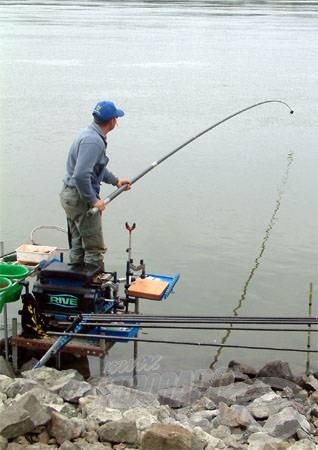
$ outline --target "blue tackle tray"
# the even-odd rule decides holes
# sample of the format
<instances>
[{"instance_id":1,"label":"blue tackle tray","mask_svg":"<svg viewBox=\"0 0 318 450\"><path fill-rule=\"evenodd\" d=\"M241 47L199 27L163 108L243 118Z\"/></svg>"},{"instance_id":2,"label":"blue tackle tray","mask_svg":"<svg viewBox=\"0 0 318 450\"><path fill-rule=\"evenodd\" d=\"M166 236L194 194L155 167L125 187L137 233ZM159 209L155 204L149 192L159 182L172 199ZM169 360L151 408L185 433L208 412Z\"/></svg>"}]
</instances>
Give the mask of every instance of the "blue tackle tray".
<instances>
[{"instance_id":1,"label":"blue tackle tray","mask_svg":"<svg viewBox=\"0 0 318 450\"><path fill-rule=\"evenodd\" d=\"M167 299L167 298L173 291L173 289L180 277L180 274L178 273L174 276L167 276L165 275L155 274L149 273L151 274L146 274L146 278L155 279L169 283L163 294L161 298L161 300Z\"/></svg>"}]
</instances>

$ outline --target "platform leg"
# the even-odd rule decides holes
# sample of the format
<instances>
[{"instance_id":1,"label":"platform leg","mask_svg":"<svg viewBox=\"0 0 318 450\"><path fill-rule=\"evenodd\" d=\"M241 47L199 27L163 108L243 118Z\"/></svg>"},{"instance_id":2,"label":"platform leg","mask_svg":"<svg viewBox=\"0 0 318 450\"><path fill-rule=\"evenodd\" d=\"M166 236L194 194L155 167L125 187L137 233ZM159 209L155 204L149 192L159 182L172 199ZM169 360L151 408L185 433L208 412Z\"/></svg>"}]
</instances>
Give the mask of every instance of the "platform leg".
<instances>
[{"instance_id":1,"label":"platform leg","mask_svg":"<svg viewBox=\"0 0 318 450\"><path fill-rule=\"evenodd\" d=\"M55 360L56 358L56 366L57 370L61 370L61 354L59 351L56 355Z\"/></svg>"},{"instance_id":2,"label":"platform leg","mask_svg":"<svg viewBox=\"0 0 318 450\"><path fill-rule=\"evenodd\" d=\"M7 304L5 304L3 309L4 327L4 333L5 353L5 357L8 362L9 359L9 347L8 328L8 323L7 308ZM4 255L4 242L2 241L0 241L0 256Z\"/></svg>"},{"instance_id":3,"label":"platform leg","mask_svg":"<svg viewBox=\"0 0 318 450\"><path fill-rule=\"evenodd\" d=\"M105 355L101 355L99 359L99 365L100 377L104 376L105 374ZM100 347L102 347L105 351L105 348L106 344L104 339L100 339Z\"/></svg>"},{"instance_id":4,"label":"platform leg","mask_svg":"<svg viewBox=\"0 0 318 450\"><path fill-rule=\"evenodd\" d=\"M17 319L13 317L12 322L12 362L14 370L17 371L18 369L18 347L16 343L14 338L18 337L17 336Z\"/></svg>"},{"instance_id":5,"label":"platform leg","mask_svg":"<svg viewBox=\"0 0 318 450\"><path fill-rule=\"evenodd\" d=\"M133 371L133 386L136 387L137 387L138 382L137 381L137 368L138 350L138 342L134 341L133 348L133 356L134 360ZM135 314L139 314L139 300L140 299L136 298L135 305Z\"/></svg>"}]
</instances>

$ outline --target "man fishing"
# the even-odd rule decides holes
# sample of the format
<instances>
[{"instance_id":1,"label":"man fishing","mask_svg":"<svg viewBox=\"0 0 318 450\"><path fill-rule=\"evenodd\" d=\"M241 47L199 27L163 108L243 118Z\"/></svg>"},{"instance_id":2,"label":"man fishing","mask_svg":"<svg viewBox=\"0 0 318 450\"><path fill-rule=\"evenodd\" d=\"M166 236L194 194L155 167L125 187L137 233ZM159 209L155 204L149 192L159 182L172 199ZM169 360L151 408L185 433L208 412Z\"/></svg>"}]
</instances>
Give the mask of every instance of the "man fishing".
<instances>
[{"instance_id":1,"label":"man fishing","mask_svg":"<svg viewBox=\"0 0 318 450\"><path fill-rule=\"evenodd\" d=\"M117 108L112 101L100 101L95 107L92 114L94 119L91 125L81 131L75 139L70 148L66 164L66 175L63 180L64 186L60 195L61 203L66 213L68 226L70 250L70 264L82 265L86 263L97 265L104 271L104 264L103 255L107 250L104 243L101 218L102 212L106 206L104 200L100 199L100 186L102 182L119 187L125 186L129 190L131 182L127 179L120 179L107 169L109 159L106 155L107 141L107 134L115 128L118 118L124 116L124 111ZM87 212L92 206L99 210L97 214L88 216Z\"/></svg>"}]
</instances>

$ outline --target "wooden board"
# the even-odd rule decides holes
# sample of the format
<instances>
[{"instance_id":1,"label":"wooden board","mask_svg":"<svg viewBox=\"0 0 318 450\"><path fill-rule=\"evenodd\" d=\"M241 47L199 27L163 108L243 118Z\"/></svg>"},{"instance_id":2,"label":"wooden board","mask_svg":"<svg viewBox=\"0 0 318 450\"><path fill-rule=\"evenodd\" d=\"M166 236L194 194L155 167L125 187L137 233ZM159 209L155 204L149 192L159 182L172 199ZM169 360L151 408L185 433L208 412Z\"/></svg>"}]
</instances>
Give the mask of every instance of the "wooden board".
<instances>
[{"instance_id":1,"label":"wooden board","mask_svg":"<svg viewBox=\"0 0 318 450\"><path fill-rule=\"evenodd\" d=\"M79 341L78 339L74 339L63 347L60 351L62 353L70 353L74 355L83 356L93 356L104 357L112 347L115 343L104 341L105 345L97 346L91 345L84 341ZM27 349L42 351L44 355L44 353L53 345L57 338L41 339L31 339L25 338L21 336L11 337L12 346L13 345Z\"/></svg>"},{"instance_id":2,"label":"wooden board","mask_svg":"<svg viewBox=\"0 0 318 450\"><path fill-rule=\"evenodd\" d=\"M139 278L132 283L128 289L128 295L133 297L150 299L157 300L161 300L162 297L169 283L158 279L145 278L143 279Z\"/></svg>"}]
</instances>

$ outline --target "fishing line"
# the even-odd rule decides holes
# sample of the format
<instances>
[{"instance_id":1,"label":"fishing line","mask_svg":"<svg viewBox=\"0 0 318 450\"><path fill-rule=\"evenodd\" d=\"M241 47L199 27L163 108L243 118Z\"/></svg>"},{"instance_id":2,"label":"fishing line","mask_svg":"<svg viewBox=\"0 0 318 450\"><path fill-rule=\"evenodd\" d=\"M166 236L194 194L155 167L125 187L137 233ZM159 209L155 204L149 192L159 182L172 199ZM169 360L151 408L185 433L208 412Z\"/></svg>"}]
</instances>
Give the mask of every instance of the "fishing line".
<instances>
[{"instance_id":1,"label":"fishing line","mask_svg":"<svg viewBox=\"0 0 318 450\"><path fill-rule=\"evenodd\" d=\"M242 293L237 305L233 310L234 315L238 317L238 311L242 306L246 298L249 286L260 264L261 260L266 248L267 243L269 239L274 226L277 222L277 216L281 206L281 202L283 197L288 180L291 166L294 159L294 151L288 153L287 158L287 163L281 182L281 186L278 192L278 196L276 200L275 207L266 230L260 247L260 251L258 255L255 260L254 264L245 283L244 284ZM217 351L211 364L210 363L210 368L213 369L219 358L221 354L224 347L220 347ZM228 329L221 341L222 345L226 343L231 334L232 329Z\"/></svg>"}]
</instances>

